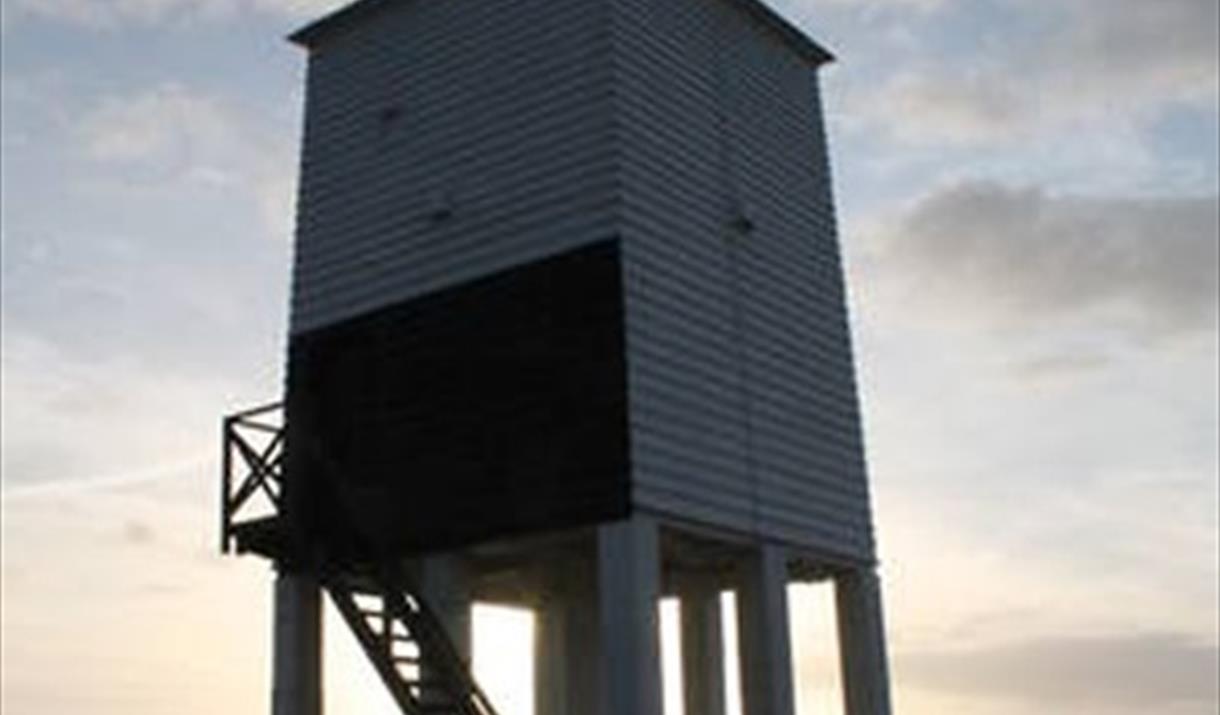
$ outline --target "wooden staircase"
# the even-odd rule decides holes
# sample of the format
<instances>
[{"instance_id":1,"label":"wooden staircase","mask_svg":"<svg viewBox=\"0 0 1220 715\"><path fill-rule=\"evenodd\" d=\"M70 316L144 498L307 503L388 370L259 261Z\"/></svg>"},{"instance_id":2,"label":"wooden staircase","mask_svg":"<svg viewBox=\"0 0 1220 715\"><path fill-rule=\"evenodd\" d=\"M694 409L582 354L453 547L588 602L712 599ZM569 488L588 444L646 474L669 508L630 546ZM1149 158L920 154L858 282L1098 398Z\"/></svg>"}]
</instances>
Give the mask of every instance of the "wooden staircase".
<instances>
[{"instance_id":1,"label":"wooden staircase","mask_svg":"<svg viewBox=\"0 0 1220 715\"><path fill-rule=\"evenodd\" d=\"M335 570L323 573L323 585L401 710L411 715L496 715L496 711L471 675L468 664L463 661L440 621L399 570L392 567L380 567L360 574L349 571Z\"/></svg>"},{"instance_id":2,"label":"wooden staircase","mask_svg":"<svg viewBox=\"0 0 1220 715\"><path fill-rule=\"evenodd\" d=\"M498 715L475 680L444 627L402 569L394 563L351 562L321 553L313 557L322 585L404 715ZM256 553L275 560L284 557L288 542L280 511L284 484L283 461L285 428L280 404L247 411L225 418L223 431L221 548L223 553Z\"/></svg>"}]
</instances>

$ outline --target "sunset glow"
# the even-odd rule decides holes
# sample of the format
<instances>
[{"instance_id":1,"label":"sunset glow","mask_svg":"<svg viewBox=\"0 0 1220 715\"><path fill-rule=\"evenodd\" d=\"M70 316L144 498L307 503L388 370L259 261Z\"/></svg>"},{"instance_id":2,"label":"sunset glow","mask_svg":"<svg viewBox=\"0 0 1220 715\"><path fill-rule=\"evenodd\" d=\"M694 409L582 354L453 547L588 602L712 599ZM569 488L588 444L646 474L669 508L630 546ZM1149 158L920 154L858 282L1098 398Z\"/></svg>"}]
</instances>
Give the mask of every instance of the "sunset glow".
<instances>
[{"instance_id":1,"label":"sunset glow","mask_svg":"<svg viewBox=\"0 0 1220 715\"><path fill-rule=\"evenodd\" d=\"M904 715L1212 715L1220 711L1220 137L1220 4L1214 0L772 0L775 9L837 54L820 74L852 331L890 648L895 712ZM270 712L272 571L266 560L219 555L220 417L283 395L305 59L283 36L344 0L2 0L0 9L0 711L5 715L239 715ZM480 605L475 611L474 671L505 715L532 715L533 621L529 612ZM800 715L843 715L832 592L825 583L790 588ZM331 714L397 715L394 705L347 628L327 607L325 700ZM662 604L666 715L681 714L676 603ZM731 715L740 715L740 674L732 656L725 666ZM738 642L732 594L725 594L725 646L733 654Z\"/></svg>"}]
</instances>

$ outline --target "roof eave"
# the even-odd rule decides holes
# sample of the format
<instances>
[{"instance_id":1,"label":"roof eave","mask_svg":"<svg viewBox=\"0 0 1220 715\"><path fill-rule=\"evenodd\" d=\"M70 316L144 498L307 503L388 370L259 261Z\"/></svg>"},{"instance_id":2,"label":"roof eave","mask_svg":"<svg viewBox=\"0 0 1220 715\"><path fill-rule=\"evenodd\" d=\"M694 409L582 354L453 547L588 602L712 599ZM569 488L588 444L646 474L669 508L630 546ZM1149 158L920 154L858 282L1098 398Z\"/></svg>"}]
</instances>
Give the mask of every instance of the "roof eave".
<instances>
[{"instance_id":1,"label":"roof eave","mask_svg":"<svg viewBox=\"0 0 1220 715\"><path fill-rule=\"evenodd\" d=\"M331 34L335 31L350 26L364 17L388 5L393 0L357 0L331 12L295 31L287 37L289 42L308 49L312 49L326 36Z\"/></svg>"},{"instance_id":2,"label":"roof eave","mask_svg":"<svg viewBox=\"0 0 1220 715\"><path fill-rule=\"evenodd\" d=\"M817 67L836 61L835 55L813 39L809 35L771 7L765 0L737 0L747 12L754 14L766 24L772 28L799 51L809 61Z\"/></svg>"},{"instance_id":3,"label":"roof eave","mask_svg":"<svg viewBox=\"0 0 1220 715\"><path fill-rule=\"evenodd\" d=\"M289 35L287 40L306 49L312 49L326 36L355 22L389 5L395 0L357 0L312 22ZM774 29L798 50L809 62L818 67L836 60L835 55L822 46L761 0L736 0L746 11L754 14Z\"/></svg>"}]
</instances>

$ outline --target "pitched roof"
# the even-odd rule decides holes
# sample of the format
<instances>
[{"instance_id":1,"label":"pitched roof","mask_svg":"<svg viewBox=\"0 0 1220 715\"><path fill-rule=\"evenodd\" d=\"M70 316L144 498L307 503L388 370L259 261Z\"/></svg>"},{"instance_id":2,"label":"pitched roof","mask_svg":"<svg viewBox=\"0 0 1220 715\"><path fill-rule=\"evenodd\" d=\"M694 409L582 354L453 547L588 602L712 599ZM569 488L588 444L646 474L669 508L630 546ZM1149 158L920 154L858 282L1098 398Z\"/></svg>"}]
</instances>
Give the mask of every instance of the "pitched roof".
<instances>
[{"instance_id":1,"label":"pitched roof","mask_svg":"<svg viewBox=\"0 0 1220 715\"><path fill-rule=\"evenodd\" d=\"M730 0L757 19L778 33L790 46L815 65L820 65L834 60L834 55L773 9L764 0ZM290 35L288 39L295 44L309 48L316 46L334 31L347 27L385 8L403 0L356 0L351 3L309 24Z\"/></svg>"}]
</instances>

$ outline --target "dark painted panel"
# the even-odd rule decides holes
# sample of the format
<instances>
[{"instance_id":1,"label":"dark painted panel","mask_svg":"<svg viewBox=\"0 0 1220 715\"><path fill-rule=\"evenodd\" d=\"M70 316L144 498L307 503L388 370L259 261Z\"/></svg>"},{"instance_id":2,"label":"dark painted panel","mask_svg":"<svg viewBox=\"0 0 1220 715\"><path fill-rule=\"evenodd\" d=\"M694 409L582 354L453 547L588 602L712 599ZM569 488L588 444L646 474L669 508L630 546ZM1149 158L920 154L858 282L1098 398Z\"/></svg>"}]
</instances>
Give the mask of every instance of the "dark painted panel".
<instances>
[{"instance_id":1,"label":"dark painted panel","mask_svg":"<svg viewBox=\"0 0 1220 715\"><path fill-rule=\"evenodd\" d=\"M366 539L395 552L442 548L508 534L555 529L621 518L629 509L625 364L618 242L607 241L398 304L326 328L294 336L291 346L288 395L290 496L295 524L338 540L348 513Z\"/></svg>"}]
</instances>

